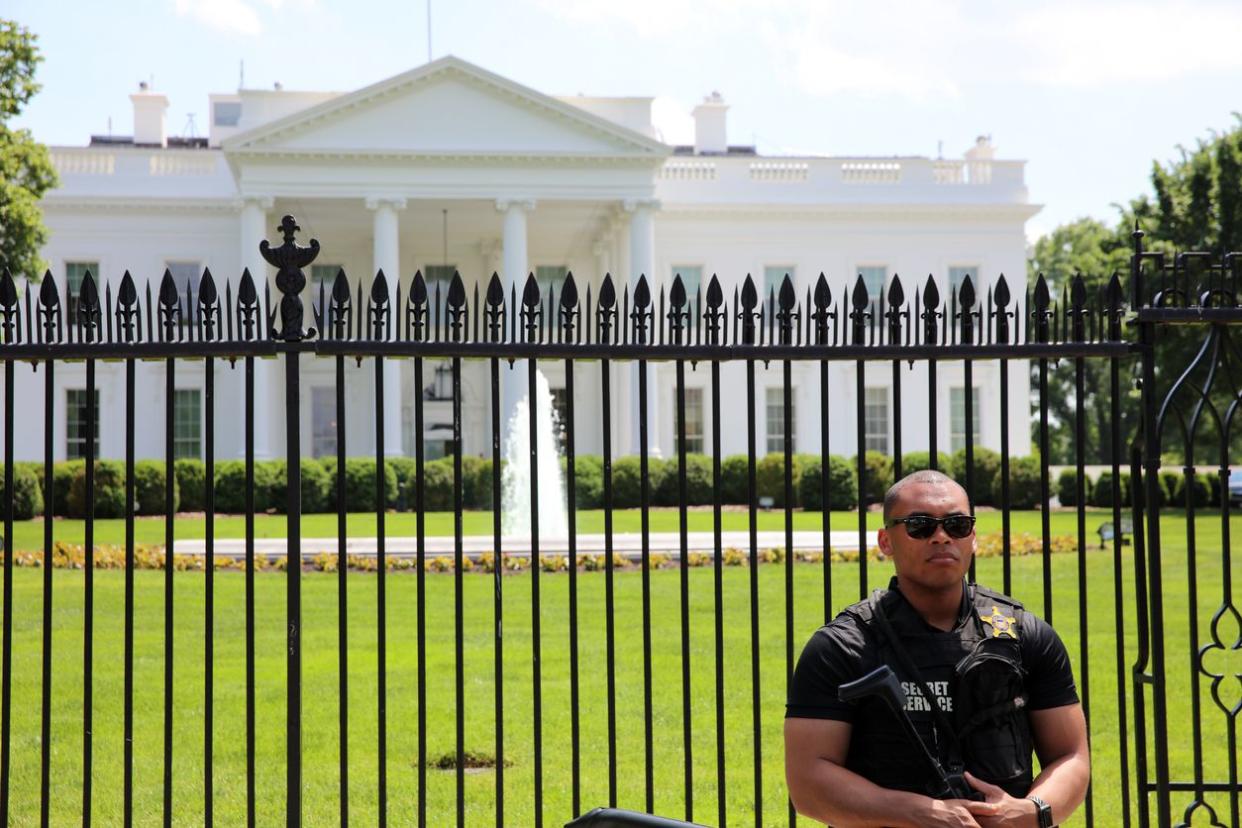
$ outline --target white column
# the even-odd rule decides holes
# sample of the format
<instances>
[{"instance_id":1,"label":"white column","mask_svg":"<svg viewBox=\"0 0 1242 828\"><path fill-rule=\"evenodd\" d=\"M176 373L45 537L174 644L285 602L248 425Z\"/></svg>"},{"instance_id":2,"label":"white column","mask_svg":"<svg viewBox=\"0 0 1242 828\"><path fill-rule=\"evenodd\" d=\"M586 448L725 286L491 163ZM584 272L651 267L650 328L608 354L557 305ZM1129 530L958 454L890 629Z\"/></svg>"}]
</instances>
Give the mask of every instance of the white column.
<instances>
[{"instance_id":1,"label":"white column","mask_svg":"<svg viewBox=\"0 0 1242 828\"><path fill-rule=\"evenodd\" d=\"M527 246L527 212L534 209L535 203L530 200L498 200L495 208L503 214L502 267L501 275L506 293L506 307L510 315L510 325L513 314L520 312L522 292L529 272L529 264ZM510 437L508 430L513 413L519 401L525 398L529 387L527 361L514 361L512 368L502 365L502 426L504 430L502 439L507 443ZM516 297L516 305L510 303L511 297ZM519 336L522 321L518 316Z\"/></svg>"},{"instance_id":2,"label":"white column","mask_svg":"<svg viewBox=\"0 0 1242 828\"><path fill-rule=\"evenodd\" d=\"M373 271L383 271L389 287L390 330L395 332L401 320L401 313L395 302L400 277L399 210L405 209L407 201L399 198L368 198L365 206L373 212ZM386 359L383 368L384 391L383 408L384 420L384 456L398 456L402 454L402 402L403 398L400 365L395 359Z\"/></svg>"},{"instance_id":3,"label":"white column","mask_svg":"<svg viewBox=\"0 0 1242 828\"><path fill-rule=\"evenodd\" d=\"M653 200L625 201L624 208L629 215L629 241L630 261L629 282L631 301L640 276L645 275L652 295L652 319L648 331L649 342L661 320L656 319L658 288L655 271L655 248L654 215L659 203ZM646 371L647 401L646 410L641 413L647 424L648 451L653 456L660 456L658 420L658 388L656 384L654 363L648 362ZM638 363L634 362L630 371L632 399L630 407L631 419L629 453L639 454L640 440L638 399ZM628 319L623 324L630 324Z\"/></svg>"},{"instance_id":4,"label":"white column","mask_svg":"<svg viewBox=\"0 0 1242 828\"><path fill-rule=\"evenodd\" d=\"M269 459L275 457L284 444L279 436L284 427L282 414L284 385L275 360L256 359L254 374L255 409L254 414L254 450L256 459ZM245 197L242 202L239 226L240 252L240 265L243 270L249 270L261 303L267 281L268 266L259 251L259 245L267 236L267 212L273 207L274 199L270 197ZM244 370L240 366L233 372L237 408L244 422L245 412ZM239 431L236 436L235 447L230 453L239 458L244 457L244 435ZM240 272L231 281L235 298L241 277ZM222 459L228 456L225 445L218 445L217 455ZM273 291L274 309L278 307L279 291ZM222 398L217 404L217 412L225 410ZM259 324L264 325L262 305L260 305ZM279 236L273 231L273 241L279 243Z\"/></svg>"}]
</instances>

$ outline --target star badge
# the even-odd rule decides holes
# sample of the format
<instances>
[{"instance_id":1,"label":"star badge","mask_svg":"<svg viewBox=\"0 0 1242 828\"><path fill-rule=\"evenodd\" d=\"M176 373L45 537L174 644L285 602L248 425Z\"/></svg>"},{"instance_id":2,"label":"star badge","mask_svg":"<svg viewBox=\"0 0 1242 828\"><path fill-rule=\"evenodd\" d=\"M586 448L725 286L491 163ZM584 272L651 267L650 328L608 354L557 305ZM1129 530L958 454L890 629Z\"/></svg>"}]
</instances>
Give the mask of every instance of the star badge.
<instances>
[{"instance_id":1,"label":"star badge","mask_svg":"<svg viewBox=\"0 0 1242 828\"><path fill-rule=\"evenodd\" d=\"M993 637L1008 637L1018 639L1016 628L1016 617L1004 615L998 607L993 605L991 615L984 615L982 610L979 611L981 620L991 628Z\"/></svg>"}]
</instances>

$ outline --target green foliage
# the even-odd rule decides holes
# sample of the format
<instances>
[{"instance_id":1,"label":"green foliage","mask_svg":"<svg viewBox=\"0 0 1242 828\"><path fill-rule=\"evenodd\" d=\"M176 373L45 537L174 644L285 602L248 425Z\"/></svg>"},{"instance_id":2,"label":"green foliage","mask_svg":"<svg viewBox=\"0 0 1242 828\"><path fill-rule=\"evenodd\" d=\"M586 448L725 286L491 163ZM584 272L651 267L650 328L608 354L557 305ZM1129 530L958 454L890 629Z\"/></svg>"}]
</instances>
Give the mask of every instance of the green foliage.
<instances>
[{"instance_id":1,"label":"green foliage","mask_svg":"<svg viewBox=\"0 0 1242 828\"><path fill-rule=\"evenodd\" d=\"M581 509L590 509L601 508L603 501L603 465L601 457L593 455L576 455L575 460L575 478L574 482L576 506Z\"/></svg>"},{"instance_id":2,"label":"green foliage","mask_svg":"<svg viewBox=\"0 0 1242 828\"><path fill-rule=\"evenodd\" d=\"M785 508L784 486L786 465L784 452L770 452L759 460L757 467L757 491L760 498L772 498L774 507ZM800 457L795 455L791 460L790 467L792 486L792 494L796 504L798 490L797 485L800 478Z\"/></svg>"},{"instance_id":3,"label":"green foliage","mask_svg":"<svg viewBox=\"0 0 1242 828\"><path fill-rule=\"evenodd\" d=\"M241 460L229 460L218 463L215 468L215 504L217 513L237 514L246 512L246 490L245 463ZM275 471L269 461L255 461L254 466L254 509L256 513L262 513L273 507L270 496L274 486Z\"/></svg>"},{"instance_id":4,"label":"green foliage","mask_svg":"<svg viewBox=\"0 0 1242 828\"><path fill-rule=\"evenodd\" d=\"M94 516L98 518L118 518L125 516L125 468L121 462L110 460L101 460L95 462L93 483L94 499ZM82 463L75 473L70 486L67 501L68 513L70 517L83 518L87 513L86 465Z\"/></svg>"},{"instance_id":5,"label":"green foliage","mask_svg":"<svg viewBox=\"0 0 1242 828\"><path fill-rule=\"evenodd\" d=\"M1070 507L1078 505L1077 494L1078 477L1077 469L1062 469L1056 483L1057 498L1062 506ZM1090 482L1088 479L1088 489Z\"/></svg>"},{"instance_id":6,"label":"green foliage","mask_svg":"<svg viewBox=\"0 0 1242 828\"><path fill-rule=\"evenodd\" d=\"M453 485L454 473L452 457L443 457L424 464L424 510L429 511L444 511L453 509L454 494ZM374 464L372 463L372 473L374 476Z\"/></svg>"},{"instance_id":7,"label":"green foliage","mask_svg":"<svg viewBox=\"0 0 1242 828\"><path fill-rule=\"evenodd\" d=\"M639 458L635 456L626 456L614 460L612 470L613 508L631 508L639 506L641 501L641 480Z\"/></svg>"},{"instance_id":8,"label":"green foliage","mask_svg":"<svg viewBox=\"0 0 1242 828\"><path fill-rule=\"evenodd\" d=\"M1160 507L1175 506L1180 504L1175 498L1177 491L1181 488L1183 475L1179 472L1170 470L1161 470L1158 477L1161 502Z\"/></svg>"},{"instance_id":9,"label":"green foliage","mask_svg":"<svg viewBox=\"0 0 1242 828\"><path fill-rule=\"evenodd\" d=\"M66 516L70 515L69 496L73 480L85 466L85 460L71 460L53 464L53 515Z\"/></svg>"},{"instance_id":10,"label":"green foliage","mask_svg":"<svg viewBox=\"0 0 1242 828\"><path fill-rule=\"evenodd\" d=\"M1189 481L1194 481L1191 490L1191 505L1197 509L1201 509L1213 505L1212 490L1207 478L1201 474L1189 477L1183 475L1177 483L1173 492L1173 505L1181 507L1186 503L1186 491Z\"/></svg>"},{"instance_id":11,"label":"green foliage","mask_svg":"<svg viewBox=\"0 0 1242 828\"><path fill-rule=\"evenodd\" d=\"M857 507L857 480L853 465L843 457L832 455L829 458L829 508L833 510L849 510ZM799 500L804 510L823 510L823 494L822 463L819 457L813 455L800 464L800 474L797 482Z\"/></svg>"},{"instance_id":12,"label":"green foliage","mask_svg":"<svg viewBox=\"0 0 1242 828\"><path fill-rule=\"evenodd\" d=\"M166 485L165 462L161 460L140 460L135 463L135 510L137 514L151 516L166 514ZM177 511L179 504L179 495L175 472L174 471L172 511Z\"/></svg>"},{"instance_id":13,"label":"green foliage","mask_svg":"<svg viewBox=\"0 0 1242 828\"><path fill-rule=\"evenodd\" d=\"M1035 508L1040 502L1040 464L1038 454L1029 456L1012 458L1010 462L1010 506L1014 509L1028 509Z\"/></svg>"},{"instance_id":14,"label":"green foliage","mask_svg":"<svg viewBox=\"0 0 1242 828\"><path fill-rule=\"evenodd\" d=\"M376 508L376 485L377 465L374 458L347 458L345 465L345 491L347 512L374 512ZM384 487L385 505L397 503L397 476L393 465L386 462L384 466ZM328 510L337 509L336 478L336 462L334 457L321 461L329 477L329 489L327 497Z\"/></svg>"},{"instance_id":15,"label":"green foliage","mask_svg":"<svg viewBox=\"0 0 1242 828\"><path fill-rule=\"evenodd\" d=\"M334 501L330 499L332 488L332 481L329 473L322 463L310 458L303 458L300 462L300 474L301 512L306 513L318 513L334 510ZM270 477L267 482L268 486L265 498L270 507L280 514L287 513L288 479L288 469L286 460L272 460L265 464L270 470Z\"/></svg>"},{"instance_id":16,"label":"green foliage","mask_svg":"<svg viewBox=\"0 0 1242 828\"><path fill-rule=\"evenodd\" d=\"M734 455L723 458L721 466L721 491L722 503L733 505L747 504L749 500L748 493L748 459L746 455Z\"/></svg>"},{"instance_id":17,"label":"green foliage","mask_svg":"<svg viewBox=\"0 0 1242 828\"><path fill-rule=\"evenodd\" d=\"M884 453L876 451L867 451L864 456L864 464L866 476L865 485L865 496L866 504L882 502L887 491L895 482L892 458ZM856 461L850 465L856 468ZM903 467L903 474L909 473Z\"/></svg>"},{"instance_id":18,"label":"green foliage","mask_svg":"<svg viewBox=\"0 0 1242 828\"><path fill-rule=\"evenodd\" d=\"M686 453L686 505L706 505L712 503L712 467L710 458L702 454ZM654 496L657 505L677 506L680 502L680 470L678 458L674 456L666 462Z\"/></svg>"},{"instance_id":19,"label":"green foliage","mask_svg":"<svg viewBox=\"0 0 1242 828\"><path fill-rule=\"evenodd\" d=\"M0 269L37 278L45 266L38 253L49 238L38 203L45 192L57 185L56 175L47 148L34 140L29 130L10 128L9 121L19 114L40 87L34 78L37 65L41 60L34 35L13 21L0 20L0 229Z\"/></svg>"},{"instance_id":20,"label":"green foliage","mask_svg":"<svg viewBox=\"0 0 1242 828\"><path fill-rule=\"evenodd\" d=\"M174 469L180 496L180 510L186 512L200 512L205 510L206 492L206 470L204 462L196 458L183 458L175 461Z\"/></svg>"},{"instance_id":21,"label":"green foliage","mask_svg":"<svg viewBox=\"0 0 1242 828\"><path fill-rule=\"evenodd\" d=\"M1099 476L1089 491L1090 498L1089 505L1099 507L1113 507L1113 476L1111 470L1105 470ZM1131 475L1127 472L1121 472L1120 477L1120 498L1122 507L1127 509L1131 504Z\"/></svg>"},{"instance_id":22,"label":"green foliage","mask_svg":"<svg viewBox=\"0 0 1242 828\"><path fill-rule=\"evenodd\" d=\"M402 456L394 456L386 459L385 463L392 468L397 480L397 491L396 500L393 506L399 511L409 511L413 509L415 503L417 462L414 458ZM329 463L321 461L327 471L329 469L329 483L328 508L331 512L336 510L336 504L334 494L335 482L331 479L335 471L335 462Z\"/></svg>"},{"instance_id":23,"label":"green foliage","mask_svg":"<svg viewBox=\"0 0 1242 828\"><path fill-rule=\"evenodd\" d=\"M490 509L492 504L492 461L478 456L462 454L462 478L464 507L468 509Z\"/></svg>"},{"instance_id":24,"label":"green foliage","mask_svg":"<svg viewBox=\"0 0 1242 828\"><path fill-rule=\"evenodd\" d=\"M967 490L972 502L976 505L994 505L999 495L1000 468L1001 458L998 452L976 445L973 450L973 492L968 484L965 448L960 449L951 456L946 467L941 468Z\"/></svg>"},{"instance_id":25,"label":"green foliage","mask_svg":"<svg viewBox=\"0 0 1242 828\"><path fill-rule=\"evenodd\" d=\"M43 496L38 479L30 468L24 465L14 463L13 490L11 497L5 486L5 477L0 473L0 504L8 503L11 499L13 506L13 516L15 520L28 520L43 512Z\"/></svg>"}]
</instances>

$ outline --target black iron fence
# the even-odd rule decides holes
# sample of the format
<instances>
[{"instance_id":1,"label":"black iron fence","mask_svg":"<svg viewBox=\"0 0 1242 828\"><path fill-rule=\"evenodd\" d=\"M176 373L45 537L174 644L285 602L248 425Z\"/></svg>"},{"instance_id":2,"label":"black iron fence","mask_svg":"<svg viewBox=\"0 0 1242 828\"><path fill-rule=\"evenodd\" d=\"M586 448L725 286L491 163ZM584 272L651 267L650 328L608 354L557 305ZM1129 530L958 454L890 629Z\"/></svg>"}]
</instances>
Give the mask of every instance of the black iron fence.
<instances>
[{"instance_id":1,"label":"black iron fence","mask_svg":"<svg viewBox=\"0 0 1242 828\"><path fill-rule=\"evenodd\" d=\"M167 273L154 296L126 273L114 295L86 276L77 297L61 297L53 278L20 296L9 274L0 281L0 356L5 366L5 511L0 726L0 822L93 821L103 767L121 765L118 819L214 820L217 801L242 801L248 825L280 819L297 826L312 803L321 821L357 822L360 799L377 822L560 822L597 804L621 804L724 824L791 822L780 773L780 697L802 640L817 625L882 579L869 556L864 404L869 372L889 382L894 407L927 406L929 466L938 465L938 368L963 365L965 486L976 491L974 372L980 362L996 365L999 433L996 558L977 560L982 579L1023 596L1076 644L1076 671L1093 738L1095 782L1083 812L1086 822L1168 825L1179 819L1239 825L1240 622L1232 577L1230 473L1237 456L1242 370L1240 257L1143 253L1140 233L1128 283L1117 274L1093 290L1081 274L1064 280L1056 297L1042 275L1030 289L1000 276L981 297L969 278L947 297L933 278L910 285L895 276L878 297L861 280L836 297L823 275L799 297L790 278L764 298L748 276L729 298L717 278L690 296L679 278L655 295L645 277L620 288L610 279L579 289L572 275L544 296L532 275L519 292L496 277L469 292L460 276L432 296L418 274L404 297L377 274L367 295L343 273L313 297L313 328L304 320L305 268L319 250L296 245L294 220L284 218L282 245L261 250L277 271L278 306L248 272L221 291L210 273L181 293ZM53 418L56 368L84 360L87 400L96 392L96 363L116 359L124 364L126 474L120 665L96 657L95 443L86 438L84 543L79 674L57 676L52 629L59 626L53 498L45 503L37 602L14 597L14 445L26 407L14 395L16 373L28 363L44 375L44 420ZM384 361L409 358L420 390L427 360L451 362L454 486L452 575L428 576L424 451L415 449L413 630L390 619L384 468L376 463L375 575L351 575L346 564L346 363L374 363L375 457L384 457ZM284 361L287 458L302 458L299 382L303 357L333 360L336 369L337 545L334 636L335 686L307 698L300 463L287 463L287 565L284 578L285 674L260 647L254 496L255 359ZM215 409L214 370L222 360L244 372L245 522L241 620L219 615L215 565L202 566L201 626L179 628L173 457L173 402L178 362L204 360L205 549L214 550L215 532L214 434L227 423ZM506 577L501 558L501 375L523 359L533 401L538 360L563 362L566 382L565 451L569 523L564 580L555 581L556 630L541 590L538 495L532 496L529 584ZM647 411L648 360L674 363L678 483L676 589L663 589L651 549L648 420L640 416L640 564L632 580L616 550L610 363L637 361L638 411ZM831 501L833 424L829 363L853 364L857 511L843 527L858 534L849 562L832 553L833 514L817 519L823 555L794 554L793 363L818 367L822 503ZM162 631L156 652L142 652L134 607L151 581L135 582L135 375L138 360L163 360L167 407ZM462 360L481 360L490 368L493 558L490 575L467 574L462 477ZM603 442L603 584L586 582L577 526L574 379L598 371ZM756 370L772 362L781 368L783 401L783 548L769 555L759 543ZM747 438L745 566L728 573L721 480L721 407L744 390L721 388L721 364L744 364ZM1013 464L1009 382L1030 365L1037 393L1038 497L1037 556L1016 555ZM710 372L711 542L691 546L685 432L687 367ZM1075 508L1055 512L1048 459L1048 366L1069 359L1076 368ZM1084 368L1094 361L1109 366L1110 512L1087 510L1085 411ZM162 664L160 714L159 769L135 761L139 660ZM284 809L259 810L259 757L274 730L284 742ZM120 753L95 746L98 689L120 675ZM244 660L244 727L217 718L223 663ZM322 743L323 715L308 728L308 704L336 710L335 763L306 763L308 735ZM452 710L451 786L436 775L428 735L443 710ZM194 740L176 725L178 681L200 687L201 732ZM362 632L350 609L375 578L363 668L350 664ZM14 651L38 671L39 698L14 698ZM1113 530L1109 554L1093 553L1092 524L1106 518L1117 530L1132 515L1133 541ZM257 693L275 686L285 691L283 721L259 720ZM75 779L51 774L59 741L82 748ZM216 786L220 767L244 754L244 794ZM1138 379L1143 428L1128 435L1119 427ZM451 578L451 600L429 617L429 578ZM413 686L413 707L393 707L390 674ZM45 429L43 492L53 491L53 430ZM1072 554L1055 561L1055 525L1073 527ZM1161 488L1161 468L1181 465L1183 484L1173 495ZM467 781L480 749L492 770L486 787ZM893 418L893 474L902 475L902 425ZM55 712L65 696L80 704L80 729ZM373 738L360 745L351 718L362 706ZM195 670L173 654L190 637L196 655L203 659ZM622 709L621 685L631 682L642 711ZM467 709L490 725L485 745L467 723ZM134 797L159 772L159 803ZM1195 482L1209 466L1217 479L1205 501ZM415 435L424 434L423 395L414 395ZM511 598L514 590L530 599L519 620ZM244 732L243 745L221 743L223 730ZM452 625L446 653L428 643ZM1132 487L1124 485L1121 459L1129 447ZM531 416L530 467L541 450ZM914 363L925 367L925 384L906 377ZM216 636L224 621L245 643ZM698 551L711 579L691 572ZM428 690L451 685L452 705ZM95 433L94 408L87 405L85 434ZM779 641L785 658L764 666Z\"/></svg>"}]
</instances>

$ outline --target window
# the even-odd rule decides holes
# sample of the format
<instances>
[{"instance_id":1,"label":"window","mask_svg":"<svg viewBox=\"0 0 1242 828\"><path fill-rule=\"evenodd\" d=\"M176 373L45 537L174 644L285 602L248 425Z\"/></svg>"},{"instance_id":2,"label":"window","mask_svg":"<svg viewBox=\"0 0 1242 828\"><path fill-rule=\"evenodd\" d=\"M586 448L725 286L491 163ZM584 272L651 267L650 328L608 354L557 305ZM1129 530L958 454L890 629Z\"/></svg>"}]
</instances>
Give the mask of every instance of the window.
<instances>
[{"instance_id":1,"label":"window","mask_svg":"<svg viewBox=\"0 0 1242 828\"><path fill-rule=\"evenodd\" d=\"M164 265L172 277L180 296L184 299L187 287L191 287L197 292L202 270L200 262L194 261L168 261Z\"/></svg>"},{"instance_id":2,"label":"window","mask_svg":"<svg viewBox=\"0 0 1242 828\"><path fill-rule=\"evenodd\" d=\"M311 387L311 452L313 457L334 457L337 453L337 431L335 387Z\"/></svg>"},{"instance_id":3,"label":"window","mask_svg":"<svg viewBox=\"0 0 1242 828\"><path fill-rule=\"evenodd\" d=\"M435 265L429 264L424 267L423 272L430 304L434 306L437 296L437 289L439 293L439 301L442 306L446 303L448 289L453 277L457 271L457 266L453 264L445 264Z\"/></svg>"},{"instance_id":4,"label":"window","mask_svg":"<svg viewBox=\"0 0 1242 828\"><path fill-rule=\"evenodd\" d=\"M546 302L550 289L555 289L557 301L569 271L567 266L559 265L538 265L535 270L536 281L539 287L541 300ZM519 290L519 302L521 298Z\"/></svg>"},{"instance_id":5,"label":"window","mask_svg":"<svg viewBox=\"0 0 1242 828\"><path fill-rule=\"evenodd\" d=\"M691 453L702 453L704 449L703 392L702 388L686 388L684 392L685 396L684 408L686 417L685 429L686 452ZM677 418L677 406L674 398L674 440L675 446L680 436Z\"/></svg>"},{"instance_id":6,"label":"window","mask_svg":"<svg viewBox=\"0 0 1242 828\"><path fill-rule=\"evenodd\" d=\"M199 458L201 454L201 434L202 430L201 409L201 391L197 389L176 389L174 393L174 402L173 417L174 421L173 448L174 458Z\"/></svg>"},{"instance_id":7,"label":"window","mask_svg":"<svg viewBox=\"0 0 1242 828\"><path fill-rule=\"evenodd\" d=\"M702 266L696 265L674 265L671 270L670 288L674 277L680 275L687 297L687 307L692 308L695 300L696 294L702 286ZM699 297L701 303L704 297Z\"/></svg>"},{"instance_id":8,"label":"window","mask_svg":"<svg viewBox=\"0 0 1242 828\"><path fill-rule=\"evenodd\" d=\"M882 265L858 266L858 272L865 285L870 299L874 301L883 299L883 293L887 280L887 265ZM853 285L849 285L852 296Z\"/></svg>"},{"instance_id":9,"label":"window","mask_svg":"<svg viewBox=\"0 0 1242 828\"><path fill-rule=\"evenodd\" d=\"M99 270L98 262L79 261L77 262L66 262L65 267L66 272L64 306L66 310L66 322L76 321L79 295L85 275L88 271L95 280L98 288Z\"/></svg>"},{"instance_id":10,"label":"window","mask_svg":"<svg viewBox=\"0 0 1242 828\"><path fill-rule=\"evenodd\" d=\"M955 266L949 268L949 288L953 297L958 297L961 287L967 276L969 275L976 290L978 296L977 267L971 266Z\"/></svg>"},{"instance_id":11,"label":"window","mask_svg":"<svg viewBox=\"0 0 1242 828\"><path fill-rule=\"evenodd\" d=\"M864 450L872 450L888 453L889 449L889 400L888 389L884 387L870 387L865 389L864 414Z\"/></svg>"},{"instance_id":12,"label":"window","mask_svg":"<svg viewBox=\"0 0 1242 828\"><path fill-rule=\"evenodd\" d=\"M66 455L67 459L81 459L86 457L87 449L86 425L88 417L86 391L82 389L66 389L66 434L67 438ZM93 407L94 411L93 454L95 458L99 458L99 435L100 431L99 412L99 392L97 388L94 393Z\"/></svg>"},{"instance_id":13,"label":"window","mask_svg":"<svg viewBox=\"0 0 1242 828\"><path fill-rule=\"evenodd\" d=\"M766 438L767 452L784 452L784 387L767 387L766 392ZM791 390L791 407L790 411L791 423L790 443L796 450L796 405Z\"/></svg>"},{"instance_id":14,"label":"window","mask_svg":"<svg viewBox=\"0 0 1242 828\"><path fill-rule=\"evenodd\" d=\"M214 125L224 127L232 127L237 126L240 120L241 112L241 103L236 101L218 101L213 103L213 121Z\"/></svg>"},{"instance_id":15,"label":"window","mask_svg":"<svg viewBox=\"0 0 1242 828\"><path fill-rule=\"evenodd\" d=\"M952 387L950 391L950 445L952 452L965 448L967 428L966 419L965 387ZM978 446L980 442L980 390L977 386L972 388L971 417L971 432L973 436L973 444Z\"/></svg>"},{"instance_id":16,"label":"window","mask_svg":"<svg viewBox=\"0 0 1242 828\"><path fill-rule=\"evenodd\" d=\"M311 268L310 286L317 300L321 283L326 294L330 295L338 272L342 267L337 264L313 264Z\"/></svg>"},{"instance_id":17,"label":"window","mask_svg":"<svg viewBox=\"0 0 1242 828\"><path fill-rule=\"evenodd\" d=\"M778 265L776 266L765 266L764 271L763 293L760 297L761 302L767 302L772 296L779 309L779 293L786 274L792 281L796 279L796 268L792 265Z\"/></svg>"}]
</instances>

